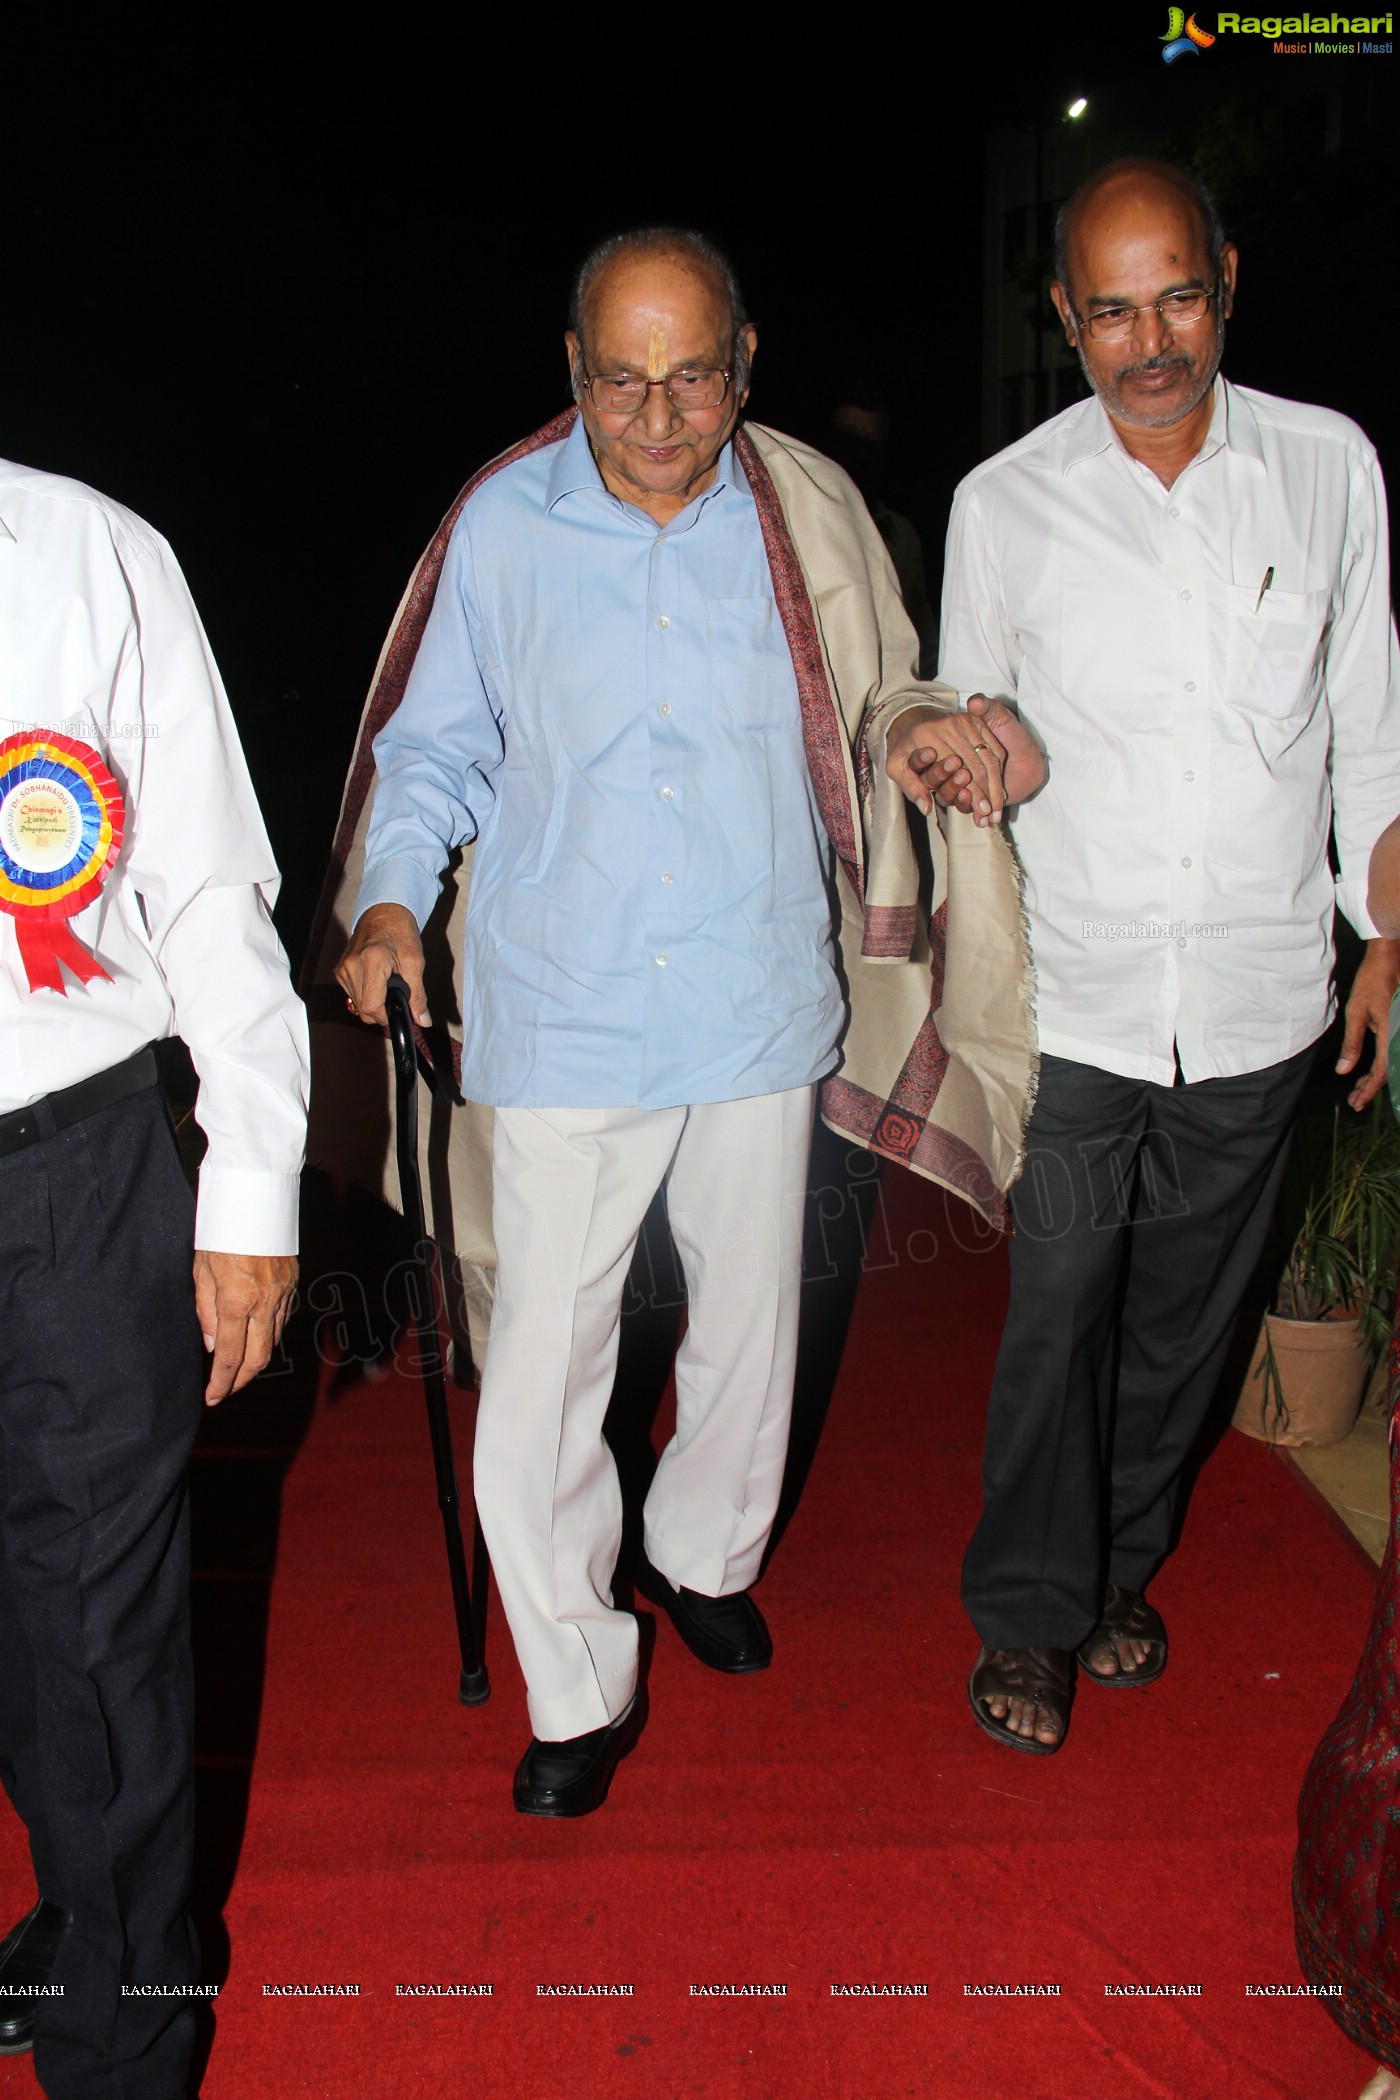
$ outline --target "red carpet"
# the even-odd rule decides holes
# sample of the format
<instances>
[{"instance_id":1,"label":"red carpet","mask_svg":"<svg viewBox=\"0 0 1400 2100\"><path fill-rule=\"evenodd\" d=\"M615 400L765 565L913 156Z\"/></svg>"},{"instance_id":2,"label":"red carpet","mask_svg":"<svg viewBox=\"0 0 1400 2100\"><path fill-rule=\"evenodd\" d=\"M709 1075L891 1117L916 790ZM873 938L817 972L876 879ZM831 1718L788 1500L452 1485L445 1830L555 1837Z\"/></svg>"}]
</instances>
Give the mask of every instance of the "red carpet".
<instances>
[{"instance_id":1,"label":"red carpet","mask_svg":"<svg viewBox=\"0 0 1400 2100\"><path fill-rule=\"evenodd\" d=\"M528 1734L521 1686L499 1611L490 1622L491 1704L462 1710L419 1386L405 1376L320 1397L286 1481L270 1604L266 1681L241 1854L224 1911L232 1952L204 2092L206 2100L464 2094L525 2099L883 2100L894 2095L1173 2100L1353 2100L1370 2068L1314 2001L1246 1997L1246 1986L1297 1983L1288 1893L1297 1784L1349 1680L1368 1614L1368 1576L1279 1462L1231 1431L1203 1469L1180 1550L1152 1592L1172 1631L1172 1667L1150 1694L1080 1693L1066 1750L1052 1760L1012 1755L973 1728L963 1688L977 1646L956 1599L959 1558L976 1510L981 1414L1006 1286L1002 1251L960 1251L937 1192L890 1172L842 1370L804 1496L761 1590L778 1653L768 1674L727 1681L700 1668L665 1624L656 1633L649 1726L598 1816L569 1826L514 1815L509 1777ZM253 1721L220 1686L239 1682L262 1536L228 1508L212 1519L224 1556L199 1589L204 1799L238 1794ZM0 1828L5 1920L29 1901L21 1836L8 1813ZM276 1458L250 1452L197 1466L195 1480L255 1480ZM220 1425L226 1437L275 1420L276 1380ZM396 1984L490 1984L491 1997L399 1998ZM925 1997L833 1998L832 1984L926 1985ZM1107 1998L1106 1984L1200 1985L1199 1997ZM359 1985L359 1998L269 1998L265 1985ZM691 1985L785 1985L787 1997L692 1997ZM540 1997L538 1985L632 1985L631 1997ZM968 1985L1058 1984L1060 1997L966 1996ZM27 2058L0 2064L0 2095L35 2092ZM469 1449L469 1397L460 1407L459 1450Z\"/></svg>"}]
</instances>

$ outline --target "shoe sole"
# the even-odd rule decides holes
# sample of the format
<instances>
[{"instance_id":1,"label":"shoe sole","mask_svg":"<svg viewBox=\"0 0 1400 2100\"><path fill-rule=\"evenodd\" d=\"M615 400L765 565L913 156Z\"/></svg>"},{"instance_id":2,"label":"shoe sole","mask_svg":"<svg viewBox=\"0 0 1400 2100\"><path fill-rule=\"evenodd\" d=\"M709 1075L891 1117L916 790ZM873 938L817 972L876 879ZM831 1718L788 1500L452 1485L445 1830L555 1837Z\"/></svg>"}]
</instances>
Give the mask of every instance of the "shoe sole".
<instances>
[{"instance_id":1,"label":"shoe sole","mask_svg":"<svg viewBox=\"0 0 1400 2100\"><path fill-rule=\"evenodd\" d=\"M1155 1665L1143 1667L1131 1672L1118 1671L1110 1675L1100 1674L1089 1666L1081 1650L1075 1650L1081 1678L1106 1689L1143 1689L1155 1682L1164 1674L1167 1664L1167 1656L1165 1652Z\"/></svg>"},{"instance_id":2,"label":"shoe sole","mask_svg":"<svg viewBox=\"0 0 1400 2100\"><path fill-rule=\"evenodd\" d=\"M581 1806L537 1804L523 1801L517 1797L513 1800L516 1812L538 1819L557 1820L576 1820L594 1812L606 1803L611 1778L609 1774L609 1782L598 1797Z\"/></svg>"},{"instance_id":3,"label":"shoe sole","mask_svg":"<svg viewBox=\"0 0 1400 2100\"><path fill-rule=\"evenodd\" d=\"M676 1627L677 1633L692 1656L708 1668L724 1674L753 1674L769 1668L772 1660L771 1655L751 1660L722 1660L712 1653L707 1653L687 1638L680 1628Z\"/></svg>"}]
</instances>

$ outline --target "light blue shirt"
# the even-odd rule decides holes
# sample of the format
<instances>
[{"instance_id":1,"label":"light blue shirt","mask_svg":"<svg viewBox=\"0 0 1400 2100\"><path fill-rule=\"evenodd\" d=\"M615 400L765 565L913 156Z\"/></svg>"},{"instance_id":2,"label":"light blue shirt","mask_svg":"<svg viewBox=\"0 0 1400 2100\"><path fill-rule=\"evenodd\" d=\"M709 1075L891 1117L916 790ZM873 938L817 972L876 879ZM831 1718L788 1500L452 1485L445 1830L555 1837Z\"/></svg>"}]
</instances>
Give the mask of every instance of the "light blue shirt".
<instances>
[{"instance_id":1,"label":"light blue shirt","mask_svg":"<svg viewBox=\"0 0 1400 2100\"><path fill-rule=\"evenodd\" d=\"M831 857L807 769L795 675L778 613L755 504L730 446L709 489L664 527L604 488L580 418L567 438L494 473L462 509L402 704L374 743L379 778L357 911L392 900L427 921L450 849L476 838L465 949L462 1092L492 1106L656 1108L771 1093L810 1083L830 1071L845 1009L834 966L826 877Z\"/></svg>"}]
</instances>

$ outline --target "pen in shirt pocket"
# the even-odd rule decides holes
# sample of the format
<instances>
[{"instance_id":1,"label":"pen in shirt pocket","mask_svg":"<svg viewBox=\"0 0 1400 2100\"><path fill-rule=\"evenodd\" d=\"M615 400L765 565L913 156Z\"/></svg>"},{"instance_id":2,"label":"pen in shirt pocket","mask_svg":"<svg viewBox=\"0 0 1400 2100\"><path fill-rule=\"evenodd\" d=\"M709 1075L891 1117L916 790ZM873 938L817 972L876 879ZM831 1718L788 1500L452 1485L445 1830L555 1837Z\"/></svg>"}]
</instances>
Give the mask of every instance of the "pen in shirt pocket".
<instances>
[{"instance_id":1,"label":"pen in shirt pocket","mask_svg":"<svg viewBox=\"0 0 1400 2100\"><path fill-rule=\"evenodd\" d=\"M1264 575L1256 601L1255 611L1256 615L1260 609L1265 594L1270 590L1274 577L1274 565L1269 565Z\"/></svg>"}]
</instances>

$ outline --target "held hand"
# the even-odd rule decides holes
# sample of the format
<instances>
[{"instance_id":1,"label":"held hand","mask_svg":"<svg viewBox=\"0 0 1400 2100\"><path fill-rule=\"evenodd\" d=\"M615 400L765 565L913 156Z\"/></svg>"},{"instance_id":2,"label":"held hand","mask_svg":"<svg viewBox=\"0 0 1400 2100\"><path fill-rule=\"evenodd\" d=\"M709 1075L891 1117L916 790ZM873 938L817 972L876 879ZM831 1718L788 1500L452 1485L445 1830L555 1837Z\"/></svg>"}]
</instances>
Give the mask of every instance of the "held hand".
<instances>
[{"instance_id":1,"label":"held hand","mask_svg":"<svg viewBox=\"0 0 1400 2100\"><path fill-rule=\"evenodd\" d=\"M1038 791L1048 777L1048 765L1041 744L1012 708L981 694L973 694L968 701L969 715L990 731L1005 754L1003 773L1006 803L1014 807ZM965 812L973 808L970 786L960 785L955 796L939 795L941 805L953 800Z\"/></svg>"},{"instance_id":2,"label":"held hand","mask_svg":"<svg viewBox=\"0 0 1400 2100\"><path fill-rule=\"evenodd\" d=\"M1380 1091L1387 1078L1387 1038L1390 1002L1400 979L1400 939L1374 939L1368 942L1346 1005L1344 1038L1336 1069L1338 1073L1352 1072L1359 1060L1368 1026L1375 1038L1375 1055L1369 1070L1356 1084L1348 1096L1349 1106L1358 1111L1367 1106Z\"/></svg>"},{"instance_id":3,"label":"held hand","mask_svg":"<svg viewBox=\"0 0 1400 2100\"><path fill-rule=\"evenodd\" d=\"M334 974L345 992L350 1010L368 1025L387 1025L385 999L389 977L397 971L408 985L410 1009L420 1027L430 1023L424 987L424 957L416 920L407 907L387 903L370 907L359 920L349 945Z\"/></svg>"},{"instance_id":4,"label":"held hand","mask_svg":"<svg viewBox=\"0 0 1400 2100\"><path fill-rule=\"evenodd\" d=\"M980 717L917 707L898 717L886 739L886 773L925 816L931 814L934 800L946 807L954 803L971 812L979 825L999 823L1006 798L1002 777L1004 749Z\"/></svg>"},{"instance_id":5,"label":"held hand","mask_svg":"<svg viewBox=\"0 0 1400 2100\"><path fill-rule=\"evenodd\" d=\"M1045 753L1038 739L1012 707L977 692L968 699L968 713L990 731L1005 754L1003 773L1006 803L1014 806L1030 798L1045 784L1049 771Z\"/></svg>"},{"instance_id":6,"label":"held hand","mask_svg":"<svg viewBox=\"0 0 1400 2100\"><path fill-rule=\"evenodd\" d=\"M193 1269L197 1317L213 1362L204 1397L210 1407L247 1384L266 1365L280 1336L290 1308L298 1276L298 1263L293 1256L254 1256L196 1250Z\"/></svg>"}]
</instances>

